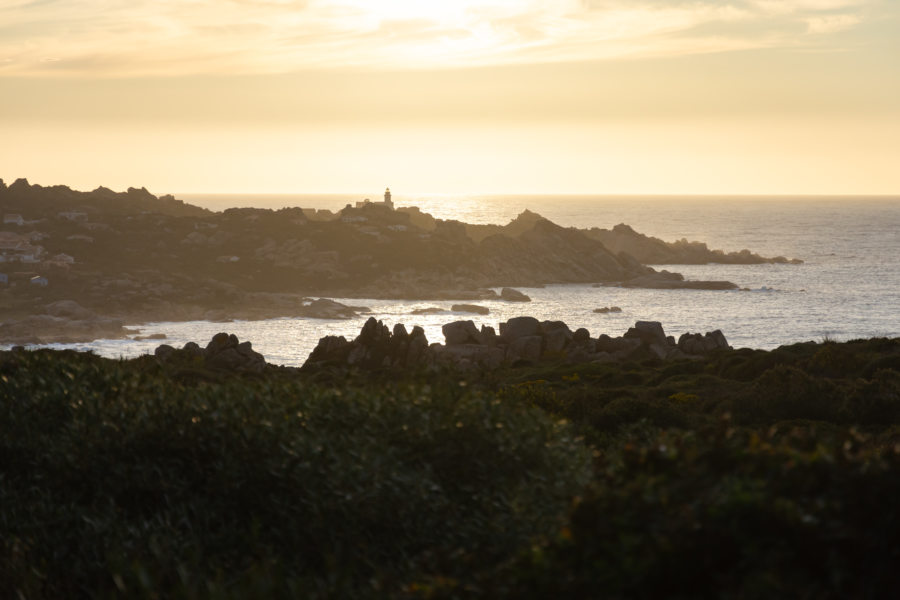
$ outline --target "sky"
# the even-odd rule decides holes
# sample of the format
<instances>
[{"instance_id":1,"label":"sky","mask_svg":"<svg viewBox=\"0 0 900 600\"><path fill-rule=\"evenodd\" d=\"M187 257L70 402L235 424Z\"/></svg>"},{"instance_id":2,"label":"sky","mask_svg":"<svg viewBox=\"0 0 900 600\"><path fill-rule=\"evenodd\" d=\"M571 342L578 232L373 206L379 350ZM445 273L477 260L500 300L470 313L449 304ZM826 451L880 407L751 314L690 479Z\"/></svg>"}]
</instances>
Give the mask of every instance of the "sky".
<instances>
[{"instance_id":1,"label":"sky","mask_svg":"<svg viewBox=\"0 0 900 600\"><path fill-rule=\"evenodd\" d=\"M389 184L396 193L724 194L900 194L900 1L896 0L304 0L0 0L0 178L80 189L146 187L155 193L377 193Z\"/></svg>"}]
</instances>

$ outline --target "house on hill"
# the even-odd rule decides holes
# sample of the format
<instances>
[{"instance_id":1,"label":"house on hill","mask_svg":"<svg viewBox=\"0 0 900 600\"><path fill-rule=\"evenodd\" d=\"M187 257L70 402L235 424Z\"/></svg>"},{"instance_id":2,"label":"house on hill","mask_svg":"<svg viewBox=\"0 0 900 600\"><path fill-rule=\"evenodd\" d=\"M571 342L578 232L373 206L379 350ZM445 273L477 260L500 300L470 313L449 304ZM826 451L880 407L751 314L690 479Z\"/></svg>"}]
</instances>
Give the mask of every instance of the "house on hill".
<instances>
[{"instance_id":1,"label":"house on hill","mask_svg":"<svg viewBox=\"0 0 900 600\"><path fill-rule=\"evenodd\" d=\"M18 226L21 226L25 224L23 217L19 214L8 213L4 215L3 220L3 225L10 224L14 224Z\"/></svg>"},{"instance_id":2,"label":"house on hill","mask_svg":"<svg viewBox=\"0 0 900 600\"><path fill-rule=\"evenodd\" d=\"M29 284L42 287L47 287L49 282L47 278L42 276L37 275L29 279Z\"/></svg>"}]
</instances>

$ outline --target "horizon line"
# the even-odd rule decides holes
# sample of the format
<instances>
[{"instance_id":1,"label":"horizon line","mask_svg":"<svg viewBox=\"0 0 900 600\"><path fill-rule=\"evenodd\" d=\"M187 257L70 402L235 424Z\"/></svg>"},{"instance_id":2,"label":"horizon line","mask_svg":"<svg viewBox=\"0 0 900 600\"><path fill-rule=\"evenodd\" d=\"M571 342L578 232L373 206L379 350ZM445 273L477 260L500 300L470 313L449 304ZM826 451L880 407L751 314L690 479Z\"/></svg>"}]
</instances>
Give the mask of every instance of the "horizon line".
<instances>
[{"instance_id":1,"label":"horizon line","mask_svg":"<svg viewBox=\"0 0 900 600\"><path fill-rule=\"evenodd\" d=\"M700 193L684 192L663 193L657 192L526 192L517 191L497 192L392 192L394 198L429 196L440 197L505 196L524 196L583 197L587 196L608 197L687 197L780 198L792 197L803 198L900 198L900 192L878 193L855 193L851 192L829 193L806 192L800 193L756 193L734 192L704 192ZM250 195L263 196L341 196L380 197L381 192L375 194L356 192L330 192L308 191L284 192L261 192L247 191L231 192L211 191L195 192L166 192L176 197L180 196L246 196Z\"/></svg>"}]
</instances>

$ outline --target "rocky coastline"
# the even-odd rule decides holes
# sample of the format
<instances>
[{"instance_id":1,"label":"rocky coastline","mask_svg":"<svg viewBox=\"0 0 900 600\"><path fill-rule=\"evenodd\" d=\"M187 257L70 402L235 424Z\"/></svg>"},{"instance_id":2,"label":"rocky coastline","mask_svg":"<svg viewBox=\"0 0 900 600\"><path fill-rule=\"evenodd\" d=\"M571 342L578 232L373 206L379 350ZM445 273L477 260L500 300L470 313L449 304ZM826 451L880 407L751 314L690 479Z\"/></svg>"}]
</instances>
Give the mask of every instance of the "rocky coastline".
<instances>
[{"instance_id":1,"label":"rocky coastline","mask_svg":"<svg viewBox=\"0 0 900 600\"><path fill-rule=\"evenodd\" d=\"M422 327L416 326L410 331L400 322L391 329L371 316L355 339L348 341L344 336L324 336L299 370L309 372L325 368L350 369L365 371L414 371L424 369L442 369L464 372L479 371L488 372L499 368L562 363L574 364L611 363L648 359L671 360L696 360L714 352L732 349L720 329L702 334L684 333L678 340L666 334L661 323L654 321L637 321L623 336L613 337L603 334L595 338L584 327L572 331L563 321L541 321L531 316L521 316L499 323L499 331L490 326L476 327L471 320L453 321L443 325L444 343L429 343ZM261 373L267 368L264 357L253 350L250 341L241 342L234 334L223 332L215 335L205 347L191 341L179 349L163 343L153 353L163 364L180 365L199 361L207 369L214 371Z\"/></svg>"},{"instance_id":2,"label":"rocky coastline","mask_svg":"<svg viewBox=\"0 0 900 600\"><path fill-rule=\"evenodd\" d=\"M671 248L690 250L691 262L716 260L722 255L730 262L783 261L763 258L746 250L739 253L700 252L694 243L669 244L638 234L625 225L612 230L629 243L601 238L597 231L563 227L527 210L507 225L474 225L436 218L414 209L395 209L378 203L365 203L323 216L303 209L230 209L218 214L166 196L157 197L142 188L120 193L104 188L82 193L63 186L42 187L21 179L8 186L0 182L0 205L17 219L0 227L0 344L83 342L101 338L121 338L132 334L122 325L161 321L264 319L280 317L353 318L368 311L363 306L341 306L327 298L444 300L472 306L483 300L529 302L528 296L513 288L568 283L659 289L730 290L739 288L734 282L685 280L682 275L646 266L649 261L670 262L685 258ZM59 302L72 303L82 314L53 314Z\"/></svg>"},{"instance_id":3,"label":"rocky coastline","mask_svg":"<svg viewBox=\"0 0 900 600\"><path fill-rule=\"evenodd\" d=\"M603 334L594 339L585 327L572 331L563 321L541 321L531 316L520 316L499 324L498 330L484 324L479 330L471 320L449 322L441 328L446 342L429 344L422 327L415 327L409 332L403 324L396 324L392 330L371 316L356 339L349 341L342 336L327 336L322 338L302 368L335 367L357 368L365 370L388 369L412 369L426 367L447 367L458 370L487 369L545 362L594 363L615 362L645 358L668 360L697 358L718 350L731 349L721 330L700 334L684 333L678 340L665 334L662 324L654 321L638 321L622 337L613 337Z\"/></svg>"}]
</instances>

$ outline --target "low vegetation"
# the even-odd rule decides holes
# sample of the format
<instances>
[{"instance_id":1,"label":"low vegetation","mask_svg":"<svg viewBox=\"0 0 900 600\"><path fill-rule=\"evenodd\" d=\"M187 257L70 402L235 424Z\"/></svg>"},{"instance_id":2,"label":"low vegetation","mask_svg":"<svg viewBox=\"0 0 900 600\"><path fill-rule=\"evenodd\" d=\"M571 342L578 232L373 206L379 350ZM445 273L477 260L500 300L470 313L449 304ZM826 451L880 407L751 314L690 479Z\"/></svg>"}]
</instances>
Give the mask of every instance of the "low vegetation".
<instances>
[{"instance_id":1,"label":"low vegetation","mask_svg":"<svg viewBox=\"0 0 900 600\"><path fill-rule=\"evenodd\" d=\"M722 351L702 361L542 366L485 372L462 381L449 373L411 373L402 380L330 370L308 373L271 367L264 375L219 376L196 365L160 365L153 357L116 362L88 354L45 351L0 353L0 582L7 595L29 598L86 597L206 598L277 597L545 598L550 597L890 597L900 590L900 519L891 505L900 492L900 340L875 339L845 343L800 344L771 351Z\"/></svg>"}]
</instances>

